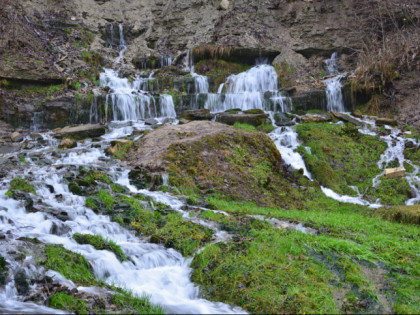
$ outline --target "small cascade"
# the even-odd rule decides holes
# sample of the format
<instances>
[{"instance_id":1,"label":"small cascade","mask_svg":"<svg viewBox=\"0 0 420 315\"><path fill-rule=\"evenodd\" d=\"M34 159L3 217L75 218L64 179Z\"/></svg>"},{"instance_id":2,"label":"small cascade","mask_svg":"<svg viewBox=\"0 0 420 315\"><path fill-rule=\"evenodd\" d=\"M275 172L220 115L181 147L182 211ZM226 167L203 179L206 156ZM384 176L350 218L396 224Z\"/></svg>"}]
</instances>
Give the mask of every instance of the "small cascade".
<instances>
[{"instance_id":1,"label":"small cascade","mask_svg":"<svg viewBox=\"0 0 420 315\"><path fill-rule=\"evenodd\" d=\"M119 52L119 55L115 61L116 64L119 64L122 59L124 54L127 49L126 43L124 38L123 25L121 24L119 24L119 31L120 43L118 48Z\"/></svg>"},{"instance_id":2,"label":"small cascade","mask_svg":"<svg viewBox=\"0 0 420 315\"><path fill-rule=\"evenodd\" d=\"M296 132L293 128L289 127L281 127L276 129L268 135L270 136L280 153L282 158L286 164L290 165L294 169L303 169L303 174L310 179L313 179L310 173L307 169L304 161L302 157L296 150L300 144L298 140L298 136ZM274 119L271 120L274 121Z\"/></svg>"},{"instance_id":3,"label":"small cascade","mask_svg":"<svg viewBox=\"0 0 420 315\"><path fill-rule=\"evenodd\" d=\"M176 114L172 96L167 94L161 94L159 99L161 115L163 117L176 118Z\"/></svg>"},{"instance_id":4,"label":"small cascade","mask_svg":"<svg viewBox=\"0 0 420 315\"><path fill-rule=\"evenodd\" d=\"M43 126L43 112L34 112L32 122L31 128L30 128L32 132L37 132L41 130Z\"/></svg>"},{"instance_id":5,"label":"small cascade","mask_svg":"<svg viewBox=\"0 0 420 315\"><path fill-rule=\"evenodd\" d=\"M337 75L338 73L336 62L337 53L335 51L330 58L324 61L326 66L326 70L328 75L335 75L337 76L324 80L324 82L326 85L327 107L327 111L343 112L345 111L342 92L342 86L340 81L346 74Z\"/></svg>"},{"instance_id":6,"label":"small cascade","mask_svg":"<svg viewBox=\"0 0 420 315\"><path fill-rule=\"evenodd\" d=\"M340 80L345 76L343 75L338 75L338 76L325 80L324 83L326 84L327 106L327 111L344 112L345 110L343 100L342 90L342 86L340 82Z\"/></svg>"},{"instance_id":7,"label":"small cascade","mask_svg":"<svg viewBox=\"0 0 420 315\"><path fill-rule=\"evenodd\" d=\"M325 60L324 62L326 70L326 74L329 75L337 75L338 73L337 65L336 64L337 52L335 52L331 55L330 59Z\"/></svg>"}]
</instances>

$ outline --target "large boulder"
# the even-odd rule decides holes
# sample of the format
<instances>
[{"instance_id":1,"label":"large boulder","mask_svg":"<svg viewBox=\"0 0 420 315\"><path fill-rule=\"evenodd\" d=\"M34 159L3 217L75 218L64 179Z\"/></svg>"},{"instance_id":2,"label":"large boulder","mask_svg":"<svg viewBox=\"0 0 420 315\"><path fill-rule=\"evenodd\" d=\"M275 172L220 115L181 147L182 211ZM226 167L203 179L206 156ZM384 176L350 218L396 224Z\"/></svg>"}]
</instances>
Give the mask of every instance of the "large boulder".
<instances>
[{"instance_id":1,"label":"large boulder","mask_svg":"<svg viewBox=\"0 0 420 315\"><path fill-rule=\"evenodd\" d=\"M259 126L263 124L267 121L269 115L265 114L249 114L243 113L235 114L223 113L216 116L216 121L226 124L230 125L234 125L236 123L244 123L249 124L255 126Z\"/></svg>"},{"instance_id":2,"label":"large boulder","mask_svg":"<svg viewBox=\"0 0 420 315\"><path fill-rule=\"evenodd\" d=\"M80 140L88 138L92 138L99 137L105 134L106 130L105 126L97 124L85 124L87 125L82 125L74 127L65 127L61 129L56 130L54 136L58 138L67 138L76 140Z\"/></svg>"},{"instance_id":3,"label":"large boulder","mask_svg":"<svg viewBox=\"0 0 420 315\"><path fill-rule=\"evenodd\" d=\"M130 182L145 185L144 181L149 178L156 186L156 180L150 179L160 173L169 173L169 185L178 187L182 192L194 192L198 194L219 193L234 198L251 201L264 205L291 207L296 206L298 202L296 197L298 192L292 185L292 180L284 169L280 154L276 147L269 137L263 133L248 131L209 121L193 121L185 125L165 126L149 133L137 142L128 153L127 160L130 166L138 172L131 173Z\"/></svg>"}]
</instances>

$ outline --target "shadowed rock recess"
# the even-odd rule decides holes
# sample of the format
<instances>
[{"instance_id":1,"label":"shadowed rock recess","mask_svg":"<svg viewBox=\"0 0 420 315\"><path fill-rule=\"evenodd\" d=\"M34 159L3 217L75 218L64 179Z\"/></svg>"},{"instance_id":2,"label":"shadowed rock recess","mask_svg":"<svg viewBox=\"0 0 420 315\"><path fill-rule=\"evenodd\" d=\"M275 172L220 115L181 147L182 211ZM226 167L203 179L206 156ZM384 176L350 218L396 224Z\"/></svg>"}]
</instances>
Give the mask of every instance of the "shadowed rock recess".
<instances>
[{"instance_id":1,"label":"shadowed rock recess","mask_svg":"<svg viewBox=\"0 0 420 315\"><path fill-rule=\"evenodd\" d=\"M91 0L0 0L0 313L151 314L309 314L417 314L420 310L420 74L420 4L418 0Z\"/></svg>"}]
</instances>

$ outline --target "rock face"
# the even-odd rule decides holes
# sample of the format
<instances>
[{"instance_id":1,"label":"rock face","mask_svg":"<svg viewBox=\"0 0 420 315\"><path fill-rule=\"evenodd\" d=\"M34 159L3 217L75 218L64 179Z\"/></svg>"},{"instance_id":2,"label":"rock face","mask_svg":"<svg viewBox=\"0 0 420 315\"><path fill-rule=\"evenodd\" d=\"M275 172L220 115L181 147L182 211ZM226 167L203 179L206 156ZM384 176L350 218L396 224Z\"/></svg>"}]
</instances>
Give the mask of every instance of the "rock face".
<instances>
[{"instance_id":1,"label":"rock face","mask_svg":"<svg viewBox=\"0 0 420 315\"><path fill-rule=\"evenodd\" d=\"M158 129L146 135L129 151L127 160L134 169L130 182L143 181L148 173L149 177L156 176L156 172L169 173L169 184L177 187L181 190L189 189L201 194L205 193L218 192L228 196L253 201L262 204L274 206L273 199L276 204L289 208L293 206L290 202L288 197L297 196L298 192L292 185L293 179L284 171L280 154L268 136L260 132L248 132L241 129L214 122L204 121L193 121L185 125L167 126ZM134 175L138 173L139 179Z\"/></svg>"}]
</instances>

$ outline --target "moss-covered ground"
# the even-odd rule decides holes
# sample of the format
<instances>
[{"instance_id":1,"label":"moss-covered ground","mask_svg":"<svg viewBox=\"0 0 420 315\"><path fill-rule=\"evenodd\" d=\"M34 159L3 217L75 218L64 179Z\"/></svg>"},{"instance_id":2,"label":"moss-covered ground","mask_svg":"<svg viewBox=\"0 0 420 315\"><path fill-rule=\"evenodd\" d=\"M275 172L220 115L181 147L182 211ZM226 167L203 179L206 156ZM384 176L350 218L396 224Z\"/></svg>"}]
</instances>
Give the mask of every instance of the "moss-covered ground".
<instances>
[{"instance_id":1,"label":"moss-covered ground","mask_svg":"<svg viewBox=\"0 0 420 315\"><path fill-rule=\"evenodd\" d=\"M167 158L169 170L169 183L177 187L185 194L205 194L220 193L233 198L254 201L261 205L281 205L286 208L294 205L298 206L300 202L300 192L292 186L293 176L283 170L280 155L276 147L266 135L260 132L243 131L239 131L232 133L221 133L203 138L198 141L190 143L175 143L170 146Z\"/></svg>"},{"instance_id":2,"label":"moss-covered ground","mask_svg":"<svg viewBox=\"0 0 420 315\"><path fill-rule=\"evenodd\" d=\"M206 297L238 305L253 313L329 313L358 312L379 313L383 312L416 313L420 306L420 260L418 256L420 245L418 238L420 231L419 226L397 223L382 219L383 212L356 205L342 204L324 196L316 189L311 192L313 200L308 200L305 210L259 207L254 204L224 200L219 197L208 197L209 207L221 210L233 215L227 217L222 214L205 215L207 219L212 219L224 226L234 226L239 217L246 215L263 215L279 219L303 222L319 231L318 235L286 230L276 229L268 225L254 226L248 230L246 236L238 237L235 242L225 244L221 243L209 245L195 257L192 263L193 270L193 280L202 285ZM401 209L392 211L406 214L405 222L418 223L418 210L409 210ZM387 217L391 220L399 220L401 215Z\"/></svg>"},{"instance_id":3,"label":"moss-covered ground","mask_svg":"<svg viewBox=\"0 0 420 315\"><path fill-rule=\"evenodd\" d=\"M82 244L87 244L92 245L95 249L100 250L108 250L114 252L114 253L120 261L125 261L128 259L127 258L119 245L117 245L114 241L107 239L106 239L99 235L95 235L75 233L74 235L73 233L73 238L77 243Z\"/></svg>"},{"instance_id":4,"label":"moss-covered ground","mask_svg":"<svg viewBox=\"0 0 420 315\"><path fill-rule=\"evenodd\" d=\"M387 147L385 143L372 136L360 134L355 127L349 124L345 125L335 125L324 123L319 124L315 123L306 123L298 126L297 131L304 145L298 148L299 153L302 155L309 170L321 185L328 187L341 194L355 195L357 193L348 186L357 186L362 194L372 185L372 179L382 172L377 165L381 155ZM308 147L310 150L306 149L304 146Z\"/></svg>"}]
</instances>

